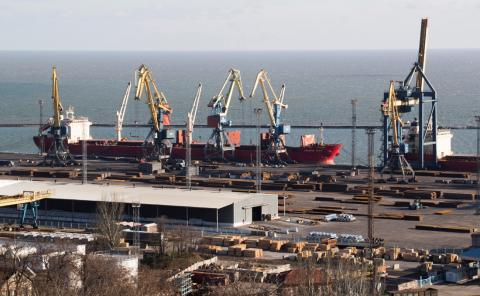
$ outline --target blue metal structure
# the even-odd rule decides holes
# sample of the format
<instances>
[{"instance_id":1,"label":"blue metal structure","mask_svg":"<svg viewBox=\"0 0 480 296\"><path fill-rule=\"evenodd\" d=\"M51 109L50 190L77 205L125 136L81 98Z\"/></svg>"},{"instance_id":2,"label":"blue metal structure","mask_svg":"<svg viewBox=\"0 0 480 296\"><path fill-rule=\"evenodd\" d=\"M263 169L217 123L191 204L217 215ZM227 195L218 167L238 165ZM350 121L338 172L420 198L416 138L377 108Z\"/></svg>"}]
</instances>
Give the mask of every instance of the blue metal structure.
<instances>
[{"instance_id":1,"label":"blue metal structure","mask_svg":"<svg viewBox=\"0 0 480 296\"><path fill-rule=\"evenodd\" d=\"M418 130L419 128L418 141L415 150L409 151L410 147L405 145L402 130L401 121L398 121L397 132L397 142L401 143L399 148L402 155L407 153L417 155L411 163L414 168L421 169L438 166L437 151L437 133L438 129L437 118L438 106L437 108L438 97L435 89L425 73L426 47L428 19L422 19L419 50L418 55L418 62L414 64L407 76L403 81L399 81L395 90L396 101L395 105L398 109L398 113L403 114L412 112L414 107L418 105ZM392 145L394 141L388 130L392 129L388 116L384 114L383 119L383 163L385 168L393 156ZM425 147L432 146L432 152L427 162L425 156ZM383 102L385 104L389 97L389 92L385 92ZM426 90L424 84L428 86ZM430 103L430 109L427 108ZM424 115L427 110L427 116Z\"/></svg>"},{"instance_id":2,"label":"blue metal structure","mask_svg":"<svg viewBox=\"0 0 480 296\"><path fill-rule=\"evenodd\" d=\"M281 121L281 110L288 108L288 105L284 104L285 85L282 85L279 96L277 96L272 86L270 78L267 71L263 69L261 69L256 78L250 97L254 96L256 89L259 84L262 89L263 95L263 100L266 106L268 112L267 113L270 121L269 134L265 156L267 162L277 163L281 163L289 159L285 146L284 135L289 134L291 129L290 125L283 124Z\"/></svg>"},{"instance_id":3,"label":"blue metal structure","mask_svg":"<svg viewBox=\"0 0 480 296\"><path fill-rule=\"evenodd\" d=\"M34 228L38 228L38 211L39 203L38 201L34 201L34 202L22 204L20 209L21 219L20 227L24 227L27 217L29 208L31 210L32 216L32 225Z\"/></svg>"},{"instance_id":4,"label":"blue metal structure","mask_svg":"<svg viewBox=\"0 0 480 296\"><path fill-rule=\"evenodd\" d=\"M416 62L403 82L402 80L395 90L395 94L398 101L397 105L399 113L408 113L412 112L415 105L418 105L418 120L419 134L417 151L411 151L417 154L417 159L410 163L416 168L423 169L427 167L435 167L438 165L437 154L437 132L438 128L437 119L437 95L435 89L420 67ZM391 136L389 132L391 128L388 116L383 115L383 135L384 165L387 165L391 155L391 151L390 147L392 142ZM428 87L427 92L416 85L412 86L412 80L415 75L423 80ZM425 156L425 146L433 145L431 158L426 163ZM402 127L397 125L398 133L398 142L402 144L403 140ZM403 144L401 147L402 153L409 153L409 147ZM426 104L430 104L429 115L425 117ZM385 91L383 103L387 101L389 93ZM427 131L431 131L430 136L430 140L426 141L427 135Z\"/></svg>"}]
</instances>

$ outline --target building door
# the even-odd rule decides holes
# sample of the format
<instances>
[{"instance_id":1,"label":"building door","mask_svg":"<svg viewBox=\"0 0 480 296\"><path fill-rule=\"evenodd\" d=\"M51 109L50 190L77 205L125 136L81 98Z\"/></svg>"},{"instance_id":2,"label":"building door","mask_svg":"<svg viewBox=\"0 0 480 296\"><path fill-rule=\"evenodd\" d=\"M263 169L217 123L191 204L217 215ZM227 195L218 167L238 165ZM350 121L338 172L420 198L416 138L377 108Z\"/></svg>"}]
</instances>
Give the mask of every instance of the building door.
<instances>
[{"instance_id":1,"label":"building door","mask_svg":"<svg viewBox=\"0 0 480 296\"><path fill-rule=\"evenodd\" d=\"M261 206L257 206L252 208L252 221L261 221L262 219L262 208Z\"/></svg>"}]
</instances>

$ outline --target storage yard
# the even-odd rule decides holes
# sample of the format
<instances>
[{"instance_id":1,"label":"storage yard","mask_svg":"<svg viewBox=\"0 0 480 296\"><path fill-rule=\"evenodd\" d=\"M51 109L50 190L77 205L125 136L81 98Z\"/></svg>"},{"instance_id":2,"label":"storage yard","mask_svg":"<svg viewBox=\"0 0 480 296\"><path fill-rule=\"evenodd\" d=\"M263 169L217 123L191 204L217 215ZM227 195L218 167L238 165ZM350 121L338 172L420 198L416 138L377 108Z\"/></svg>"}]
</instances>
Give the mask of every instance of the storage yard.
<instances>
[{"instance_id":1,"label":"storage yard","mask_svg":"<svg viewBox=\"0 0 480 296\"><path fill-rule=\"evenodd\" d=\"M437 93L425 72L428 19L421 19L419 57L403 81L390 81L379 110L383 120L381 156L376 153L373 128L367 129L368 164L359 165L356 153L356 100L352 100L351 165L334 165L344 143L324 143L322 127L319 142L312 133L300 135L300 146L288 146L285 139L292 127L283 122L282 112L289 106L284 102L285 84L276 92L266 69L259 70L249 97L253 98L260 87L269 124L267 132L260 132L261 107L253 110L257 118L256 144L242 145L240 131L234 130L228 113L235 92L240 102L246 100L240 70L231 68L218 93L209 100L207 123L212 132L206 143L192 138L202 89L199 83L184 129L174 130L169 126L172 107L147 66L142 63L135 72L135 99L149 107L148 134L142 141L122 138L123 122L132 83L128 83L117 117L114 139L95 139L90 134L91 122L85 117L76 117L73 108L63 110L56 67L52 68L52 96L53 116L45 124L41 118L38 135L32 135L39 154L0 153L0 252L3 257L14 259L9 273L0 287L0 294L27 294L35 286L28 279L68 274L67 291L89 295L102 295L107 292L85 293L91 260L98 264L93 277L115 274L116 285L104 285L140 291L160 291L166 295L244 295L308 295L436 295L444 290L436 284L477 285L480 277L480 116L477 156L455 155L451 147L452 132L437 125ZM12 291L8 284L19 278L22 291ZM28 274L18 272L17 265L28 266ZM53 265L67 270L49 272Z\"/></svg>"}]
</instances>

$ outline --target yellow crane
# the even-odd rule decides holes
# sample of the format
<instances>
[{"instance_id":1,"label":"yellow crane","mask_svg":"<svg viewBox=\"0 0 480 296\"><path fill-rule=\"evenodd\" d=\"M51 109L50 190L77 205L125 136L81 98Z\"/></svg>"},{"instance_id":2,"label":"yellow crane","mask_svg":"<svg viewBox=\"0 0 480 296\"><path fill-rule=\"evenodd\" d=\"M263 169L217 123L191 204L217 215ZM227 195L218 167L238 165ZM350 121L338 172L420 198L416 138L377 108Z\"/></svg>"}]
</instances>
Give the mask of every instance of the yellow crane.
<instances>
[{"instance_id":1,"label":"yellow crane","mask_svg":"<svg viewBox=\"0 0 480 296\"><path fill-rule=\"evenodd\" d=\"M398 111L399 106L402 106L401 101L397 100L395 85L395 81L390 81L387 100L381 105L381 111L385 117L389 118L389 127L392 131L392 138L389 151L389 164L383 168L382 172L388 168L393 179L394 170L400 170L405 182L405 177L407 173L411 173L413 180L415 177L415 173L411 166L404 156L404 153L406 148L400 132L404 125L403 121L401 119L399 109Z\"/></svg>"},{"instance_id":2,"label":"yellow crane","mask_svg":"<svg viewBox=\"0 0 480 296\"><path fill-rule=\"evenodd\" d=\"M28 209L31 209L33 218L32 226L36 228L38 227L38 211L39 201L46 198L50 197L53 193L50 189L45 191L24 191L20 194L14 195L0 196L0 207L3 207L15 205L21 205L21 227L23 227L25 223L27 215Z\"/></svg>"},{"instance_id":3,"label":"yellow crane","mask_svg":"<svg viewBox=\"0 0 480 296\"><path fill-rule=\"evenodd\" d=\"M48 147L47 154L41 165L62 166L71 165L76 164L74 158L70 153L68 148L66 145L66 131L62 129L62 114L63 108L59 91L58 77L56 67L53 65L52 72L52 97L53 115L53 123L50 127L50 132L52 139L50 147Z\"/></svg>"},{"instance_id":4,"label":"yellow crane","mask_svg":"<svg viewBox=\"0 0 480 296\"><path fill-rule=\"evenodd\" d=\"M245 100L240 70L234 69L230 69L221 89L218 94L209 101L208 106L212 109L213 115L208 116L207 121L207 125L214 128L205 148L206 149L205 153L208 158L218 158L225 159L224 151L231 151L235 149L234 145L232 145L224 128L231 126L232 122L226 118L229 110L234 90L237 87L240 101Z\"/></svg>"},{"instance_id":5,"label":"yellow crane","mask_svg":"<svg viewBox=\"0 0 480 296\"><path fill-rule=\"evenodd\" d=\"M143 63L136 72L136 78L135 82L136 88L135 100L142 100L148 105L151 117L150 122L152 126L150 131L145 140L146 155L149 160L157 160L159 161L167 159L169 157L172 144L171 141L174 137L173 131L165 127L170 124L170 115L173 110L169 105L166 97L164 93L160 91L155 81L151 72Z\"/></svg>"},{"instance_id":6,"label":"yellow crane","mask_svg":"<svg viewBox=\"0 0 480 296\"><path fill-rule=\"evenodd\" d=\"M283 135L290 133L290 126L281 123L281 111L288 108L288 105L284 104L285 83L282 85L279 95L276 94L273 88L270 77L267 71L262 68L257 75L250 97L253 97L259 84L263 94L263 101L266 107L270 123L268 145L266 153L267 161L276 163L283 162L288 158Z\"/></svg>"}]
</instances>

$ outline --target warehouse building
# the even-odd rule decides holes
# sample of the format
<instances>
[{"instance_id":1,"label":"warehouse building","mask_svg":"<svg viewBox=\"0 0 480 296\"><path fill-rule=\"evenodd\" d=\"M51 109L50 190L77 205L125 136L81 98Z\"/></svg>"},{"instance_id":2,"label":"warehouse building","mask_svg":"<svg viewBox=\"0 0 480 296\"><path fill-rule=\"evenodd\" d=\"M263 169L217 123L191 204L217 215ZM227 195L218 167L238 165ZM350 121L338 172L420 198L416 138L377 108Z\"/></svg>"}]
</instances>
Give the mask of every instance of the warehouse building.
<instances>
[{"instance_id":1,"label":"warehouse building","mask_svg":"<svg viewBox=\"0 0 480 296\"><path fill-rule=\"evenodd\" d=\"M163 188L147 186L95 184L65 183L46 181L0 180L0 195L13 195L28 191L39 191L52 190L52 196L40 202L40 218L54 212L56 217L64 215L69 219L80 216L94 218L96 210L97 203L106 202L123 203L125 207L126 219L132 214L132 205L140 204L140 218L144 221L153 221L157 218L164 216L171 220L178 220L187 221L191 224L210 226L239 226L266 219L275 219L278 215L278 200L276 195L259 193L243 193L220 190L192 190L172 188Z\"/></svg>"}]
</instances>

